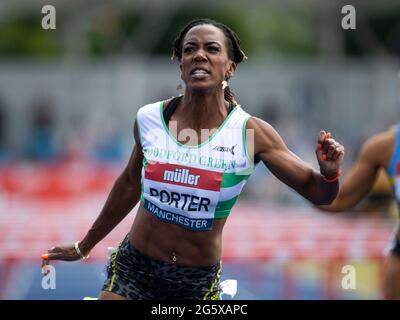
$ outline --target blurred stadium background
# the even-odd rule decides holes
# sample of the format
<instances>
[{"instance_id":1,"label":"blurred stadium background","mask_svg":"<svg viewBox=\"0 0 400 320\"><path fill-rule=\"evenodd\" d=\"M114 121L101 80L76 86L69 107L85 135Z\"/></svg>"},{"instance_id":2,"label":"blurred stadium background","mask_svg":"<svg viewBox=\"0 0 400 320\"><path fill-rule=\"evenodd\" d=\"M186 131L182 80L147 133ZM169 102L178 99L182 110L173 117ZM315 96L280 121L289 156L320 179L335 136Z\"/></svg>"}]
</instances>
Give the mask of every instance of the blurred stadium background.
<instances>
[{"instance_id":1,"label":"blurred stadium background","mask_svg":"<svg viewBox=\"0 0 400 320\"><path fill-rule=\"evenodd\" d=\"M371 135L397 123L400 118L399 100L400 6L398 0L353 0L349 2L321 0L226 1L143 0L81 1L1 0L0 8L0 299L81 299L85 296L97 296L102 283L107 247L116 246L129 229L135 210L96 248L87 263L57 263L57 290L43 290L41 286L40 254L53 245L72 242L81 238L97 216L115 179L125 164L132 149L132 125L137 109L145 104L177 95L180 81L178 63L170 60L172 41L184 24L193 18L208 17L225 22L237 32L249 59L240 66L231 86L241 104L247 111L268 121L275 127L293 151L315 167L314 150L317 132L322 128L331 131L346 147L345 171L353 163L362 142ZM382 299L382 279L384 267L384 250L397 216L386 178L382 175L369 197L353 211L342 215L329 215L317 211L259 165L246 187L226 226L223 251L224 265L223 279L238 279L238 299ZM346 4L355 5L357 15L357 29L345 31L341 27L341 7ZM342 266L351 264L357 268L357 290L345 290L341 288ZM57 10L57 30L41 29L42 7L51 3Z\"/></svg>"}]
</instances>

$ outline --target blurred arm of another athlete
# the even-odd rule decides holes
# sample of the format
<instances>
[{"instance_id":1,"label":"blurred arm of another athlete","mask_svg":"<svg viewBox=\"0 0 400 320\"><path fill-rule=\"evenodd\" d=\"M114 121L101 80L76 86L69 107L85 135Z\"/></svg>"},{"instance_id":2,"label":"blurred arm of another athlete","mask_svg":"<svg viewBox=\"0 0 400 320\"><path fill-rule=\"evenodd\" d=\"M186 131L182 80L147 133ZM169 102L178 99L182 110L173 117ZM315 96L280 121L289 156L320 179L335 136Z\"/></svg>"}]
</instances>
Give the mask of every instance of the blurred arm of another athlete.
<instances>
[{"instance_id":1,"label":"blurred arm of another athlete","mask_svg":"<svg viewBox=\"0 0 400 320\"><path fill-rule=\"evenodd\" d=\"M333 139L330 134L323 131L319 132L317 141L316 155L320 168L320 172L315 171L312 167L290 151L280 136L270 124L256 117L251 117L248 122L246 130L253 130L254 134L254 149L252 153L261 160L276 177L304 197L316 205L321 205L330 204L336 197L339 187L338 179L334 179L338 174L342 164L344 155L344 147ZM248 150L252 150L247 138Z\"/></svg>"},{"instance_id":2,"label":"blurred arm of another athlete","mask_svg":"<svg viewBox=\"0 0 400 320\"><path fill-rule=\"evenodd\" d=\"M318 208L324 211L339 212L349 210L359 203L371 190L377 178L379 170L382 168L386 169L389 165L389 163L393 150L395 138L395 130L391 130L373 136L364 143L359 154L356 164L349 171L340 187L338 195L334 201L329 205L318 206Z\"/></svg>"},{"instance_id":3,"label":"blurred arm of another athlete","mask_svg":"<svg viewBox=\"0 0 400 320\"><path fill-rule=\"evenodd\" d=\"M128 163L124 170L116 180L103 208L92 226L83 239L79 243L79 249L84 256L87 256L94 246L99 242L117 226L129 213L139 201L141 190L141 174L143 155L136 123L134 121L134 135L135 145ZM46 265L51 260L75 261L81 259L75 248L74 244L70 245L53 247L47 251L47 254L42 255L42 265Z\"/></svg>"}]
</instances>

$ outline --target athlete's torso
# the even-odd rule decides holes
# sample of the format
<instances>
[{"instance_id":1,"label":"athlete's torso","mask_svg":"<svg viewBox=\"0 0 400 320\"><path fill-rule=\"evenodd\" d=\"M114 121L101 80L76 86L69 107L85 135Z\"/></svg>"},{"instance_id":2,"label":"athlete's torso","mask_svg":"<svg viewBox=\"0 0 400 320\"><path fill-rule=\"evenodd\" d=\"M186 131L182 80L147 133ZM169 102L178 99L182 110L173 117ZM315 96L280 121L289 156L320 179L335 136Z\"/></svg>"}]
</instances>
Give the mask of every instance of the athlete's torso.
<instances>
[{"instance_id":1,"label":"athlete's torso","mask_svg":"<svg viewBox=\"0 0 400 320\"><path fill-rule=\"evenodd\" d=\"M200 145L189 145L180 143L177 139L178 133L169 129L178 127L172 123L168 129L163 116L163 102L143 106L139 111L137 117L140 139L144 157L142 171L142 190L141 199L147 211L164 222L177 225L186 229L194 231L207 231L212 230L214 220L227 217L236 201L242 189L253 170L252 164L248 154L245 136L245 129L246 123L250 116L238 105L232 110L218 128ZM196 132L186 128L185 136L196 136Z\"/></svg>"},{"instance_id":2,"label":"athlete's torso","mask_svg":"<svg viewBox=\"0 0 400 320\"><path fill-rule=\"evenodd\" d=\"M240 192L251 173L253 168L247 153L244 131L249 115L238 106L231 112L216 131L200 145L192 147L180 144L167 127L162 116L163 104L161 102L141 107L137 117L140 138L144 156L142 175L142 188L141 203L133 226L132 241L135 247L153 257L168 261L172 260L172 254L176 255L178 263L184 265L212 265L220 259L222 230L228 215Z\"/></svg>"}]
</instances>

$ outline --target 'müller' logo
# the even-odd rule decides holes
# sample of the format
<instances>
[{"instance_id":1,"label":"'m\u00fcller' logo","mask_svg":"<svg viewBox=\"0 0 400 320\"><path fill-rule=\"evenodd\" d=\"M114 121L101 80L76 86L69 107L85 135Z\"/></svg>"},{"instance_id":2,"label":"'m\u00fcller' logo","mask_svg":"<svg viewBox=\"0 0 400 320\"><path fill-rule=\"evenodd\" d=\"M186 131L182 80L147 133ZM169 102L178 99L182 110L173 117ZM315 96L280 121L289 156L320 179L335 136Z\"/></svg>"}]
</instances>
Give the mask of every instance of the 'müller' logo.
<instances>
[{"instance_id":1,"label":"'m\u00fcller' logo","mask_svg":"<svg viewBox=\"0 0 400 320\"><path fill-rule=\"evenodd\" d=\"M217 146L212 149L215 150L223 152L230 152L233 156L234 154L234 148L238 145L235 145L230 148L228 147Z\"/></svg>"},{"instance_id":2,"label":"'m\u00fcller' logo","mask_svg":"<svg viewBox=\"0 0 400 320\"><path fill-rule=\"evenodd\" d=\"M176 168L175 171L165 170L164 173L164 177L163 177L165 181L177 182L190 185L198 185L198 181L200 177L200 175L195 175L189 173L191 172L187 169L184 169Z\"/></svg>"}]
</instances>

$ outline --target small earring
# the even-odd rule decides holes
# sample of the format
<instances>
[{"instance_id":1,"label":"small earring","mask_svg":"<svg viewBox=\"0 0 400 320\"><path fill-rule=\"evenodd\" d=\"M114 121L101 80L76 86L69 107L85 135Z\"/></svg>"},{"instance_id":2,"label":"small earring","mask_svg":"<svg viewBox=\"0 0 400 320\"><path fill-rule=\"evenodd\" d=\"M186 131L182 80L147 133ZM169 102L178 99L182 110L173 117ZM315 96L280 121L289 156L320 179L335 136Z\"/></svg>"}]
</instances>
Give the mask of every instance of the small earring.
<instances>
[{"instance_id":1,"label":"small earring","mask_svg":"<svg viewBox=\"0 0 400 320\"><path fill-rule=\"evenodd\" d=\"M181 91L183 88L182 84L179 84L176 89L177 91Z\"/></svg>"},{"instance_id":2,"label":"small earring","mask_svg":"<svg viewBox=\"0 0 400 320\"><path fill-rule=\"evenodd\" d=\"M222 87L223 91L227 86L228 88L228 84L226 80L222 81Z\"/></svg>"}]
</instances>

